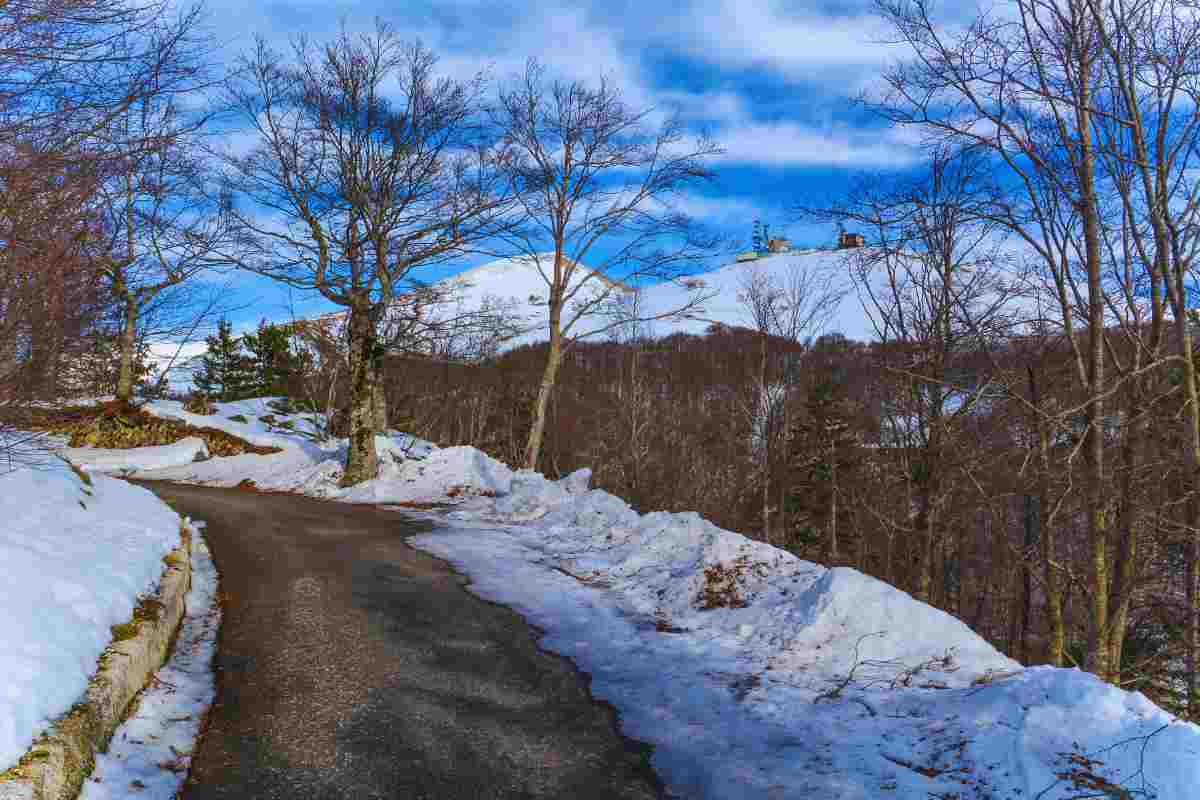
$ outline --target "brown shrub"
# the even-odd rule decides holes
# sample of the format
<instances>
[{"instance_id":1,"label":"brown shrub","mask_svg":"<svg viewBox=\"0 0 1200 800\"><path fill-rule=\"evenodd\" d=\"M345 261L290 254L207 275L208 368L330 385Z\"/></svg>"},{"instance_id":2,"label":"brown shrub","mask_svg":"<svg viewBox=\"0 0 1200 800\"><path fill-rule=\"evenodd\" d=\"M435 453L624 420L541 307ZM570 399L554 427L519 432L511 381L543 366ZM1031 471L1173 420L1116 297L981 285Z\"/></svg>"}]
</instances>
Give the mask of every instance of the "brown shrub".
<instances>
[{"instance_id":1,"label":"brown shrub","mask_svg":"<svg viewBox=\"0 0 1200 800\"><path fill-rule=\"evenodd\" d=\"M739 574L737 567L728 567L719 563L704 568L705 582L701 590L699 600L699 608L705 610L725 607L738 608L745 607L747 602L740 596L737 580Z\"/></svg>"},{"instance_id":2,"label":"brown shrub","mask_svg":"<svg viewBox=\"0 0 1200 800\"><path fill-rule=\"evenodd\" d=\"M129 408L115 402L92 407L71 407L60 409L34 411L31 422L33 428L69 437L69 446L121 449L171 444L189 437L197 437L204 440L212 456L229 456L250 453L262 455L280 452L279 448L257 446L223 431L210 428L198 428L179 421L157 417L139 409Z\"/></svg>"},{"instance_id":3,"label":"brown shrub","mask_svg":"<svg viewBox=\"0 0 1200 800\"><path fill-rule=\"evenodd\" d=\"M188 396L183 405L185 411L199 415L211 415L215 413L215 409L211 400L207 395L201 392L192 392Z\"/></svg>"}]
</instances>

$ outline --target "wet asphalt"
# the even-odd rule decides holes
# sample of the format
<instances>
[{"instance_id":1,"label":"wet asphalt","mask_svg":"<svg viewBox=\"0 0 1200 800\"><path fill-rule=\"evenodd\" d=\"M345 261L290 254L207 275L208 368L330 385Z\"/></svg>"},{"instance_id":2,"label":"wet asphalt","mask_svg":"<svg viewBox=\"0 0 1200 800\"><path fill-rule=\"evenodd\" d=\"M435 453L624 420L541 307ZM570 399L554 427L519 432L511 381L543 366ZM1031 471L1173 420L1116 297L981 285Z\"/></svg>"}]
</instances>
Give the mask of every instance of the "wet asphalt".
<instances>
[{"instance_id":1,"label":"wet asphalt","mask_svg":"<svg viewBox=\"0 0 1200 800\"><path fill-rule=\"evenodd\" d=\"M474 597L463 588L469 582L446 563L405 545L402 537L437 529L394 512L291 496L146 482L147 486L183 514L208 522L205 534L218 569L224 614L216 655L217 695L181 796L187 800L232 798L401 798L416 800L487 800L493 798L662 799L668 797L648 764L651 747L620 736L615 710L589 696L588 679L567 660L537 648L537 631L509 609Z\"/></svg>"}]
</instances>

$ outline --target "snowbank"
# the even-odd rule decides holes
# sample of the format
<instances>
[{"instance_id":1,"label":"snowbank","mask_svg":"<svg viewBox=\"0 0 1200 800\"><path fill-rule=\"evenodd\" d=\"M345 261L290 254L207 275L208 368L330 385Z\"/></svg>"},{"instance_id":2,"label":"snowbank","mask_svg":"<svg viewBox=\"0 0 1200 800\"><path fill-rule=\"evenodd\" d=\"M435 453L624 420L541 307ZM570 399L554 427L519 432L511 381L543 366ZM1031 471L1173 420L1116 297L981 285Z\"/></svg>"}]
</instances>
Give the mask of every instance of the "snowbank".
<instances>
[{"instance_id":1,"label":"snowbank","mask_svg":"<svg viewBox=\"0 0 1200 800\"><path fill-rule=\"evenodd\" d=\"M14 765L45 727L82 697L99 657L111 640L110 626L128 621L139 596L154 590L163 571L162 557L179 545L181 518L147 490L100 474L92 476L90 487L62 462L0 475L0 561L5 573L0 585L0 677L0 772Z\"/></svg>"},{"instance_id":2,"label":"snowbank","mask_svg":"<svg viewBox=\"0 0 1200 800\"><path fill-rule=\"evenodd\" d=\"M823 567L717 527L694 514L638 513L618 498L601 491L584 492L576 475L555 483L529 473L516 473L510 494L495 501L489 511L451 511L456 529L414 537L411 544L448 560L471 577L473 593L514 608L546 632L541 646L569 657L591 676L591 692L619 708L625 733L656 745L653 765L676 796L695 798L1035 797L1056 800L1080 797L1080 788L1122 784L1162 800L1191 800L1200 784L1200 727L1175 720L1140 694L1125 692L1076 669L1024 668L1001 654L959 620L857 570Z\"/></svg>"},{"instance_id":3,"label":"snowbank","mask_svg":"<svg viewBox=\"0 0 1200 800\"><path fill-rule=\"evenodd\" d=\"M375 438L381 461L380 477L348 488L339 487L346 455L346 440L315 441L304 432L312 427L311 414L286 415L271 411L264 398L217 405L217 415L196 415L182 410L181 404L160 400L146 405L147 412L201 426L214 427L251 442L280 448L283 452L265 457L252 454L138 469L137 477L229 487L250 481L260 490L297 492L316 497L359 503L460 503L473 498L508 494L514 474L507 466L471 447L435 448L431 443L393 431Z\"/></svg>"},{"instance_id":4,"label":"snowbank","mask_svg":"<svg viewBox=\"0 0 1200 800\"><path fill-rule=\"evenodd\" d=\"M198 437L189 437L172 444L125 449L79 448L63 448L58 454L71 463L89 472L130 472L171 467L205 460L210 457L206 443Z\"/></svg>"}]
</instances>

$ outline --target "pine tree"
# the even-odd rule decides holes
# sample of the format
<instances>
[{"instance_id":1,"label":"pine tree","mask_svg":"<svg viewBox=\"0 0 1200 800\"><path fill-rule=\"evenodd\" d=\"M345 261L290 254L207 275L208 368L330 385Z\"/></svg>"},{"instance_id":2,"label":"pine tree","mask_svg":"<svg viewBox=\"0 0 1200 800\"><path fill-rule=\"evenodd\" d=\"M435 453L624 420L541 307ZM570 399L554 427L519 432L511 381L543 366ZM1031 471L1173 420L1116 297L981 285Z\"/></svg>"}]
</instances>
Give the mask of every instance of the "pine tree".
<instances>
[{"instance_id":1,"label":"pine tree","mask_svg":"<svg viewBox=\"0 0 1200 800\"><path fill-rule=\"evenodd\" d=\"M805 401L805 409L792 426L789 457L792 489L788 499L788 509L793 515L793 538L802 549L819 547L827 560L836 561L840 556L846 532L843 522L850 509L845 501L846 487L861 465L861 437L852 424L853 406L845 396L843 387L834 380L826 379L813 384Z\"/></svg>"},{"instance_id":2,"label":"pine tree","mask_svg":"<svg viewBox=\"0 0 1200 800\"><path fill-rule=\"evenodd\" d=\"M261 320L256 334L247 334L241 339L250 354L251 382L250 390L257 396L287 394L287 382L297 368L297 359L290 346L290 338L285 328Z\"/></svg>"},{"instance_id":3,"label":"pine tree","mask_svg":"<svg viewBox=\"0 0 1200 800\"><path fill-rule=\"evenodd\" d=\"M206 338L207 351L201 358L200 368L193 378L195 387L212 398L225 402L244 398L254 395L253 378L250 359L243 350L242 341L232 335L232 326L225 318L219 322L217 334Z\"/></svg>"}]
</instances>

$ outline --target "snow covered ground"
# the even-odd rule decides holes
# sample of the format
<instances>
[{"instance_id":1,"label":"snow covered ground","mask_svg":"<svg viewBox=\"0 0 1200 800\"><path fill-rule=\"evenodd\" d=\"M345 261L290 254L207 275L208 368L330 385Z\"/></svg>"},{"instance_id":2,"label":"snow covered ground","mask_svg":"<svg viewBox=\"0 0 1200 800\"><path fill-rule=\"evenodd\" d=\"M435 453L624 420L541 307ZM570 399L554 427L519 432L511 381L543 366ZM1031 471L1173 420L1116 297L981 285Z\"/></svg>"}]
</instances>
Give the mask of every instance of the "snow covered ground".
<instances>
[{"instance_id":1,"label":"snow covered ground","mask_svg":"<svg viewBox=\"0 0 1200 800\"><path fill-rule=\"evenodd\" d=\"M470 447L439 448L396 432L377 440L385 458L379 479L346 490L337 487L344 442L321 443L279 427L282 421L300 428L304 418L271 413L264 400L218 405L217 416L189 416L178 404L152 403L148 410L284 448L272 456L244 455L139 471L142 476L227 486L251 480L259 487L351 502L439 504L451 508L426 514L442 528L410 540L415 546L446 559L472 578L471 591L515 609L545 631L542 646L569 657L592 676L591 692L619 709L624 733L656 745L652 763L676 798L1039 798L1119 797L1108 789L1115 783L1157 800L1191 800L1200 786L1200 727L1175 720L1138 693L1123 692L1075 669L1020 668L956 619L854 569L828 569L712 525L695 514L637 513L619 498L589 487L586 470L556 481L506 467ZM119 483L97 475L102 486Z\"/></svg>"},{"instance_id":2,"label":"snow covered ground","mask_svg":"<svg viewBox=\"0 0 1200 800\"><path fill-rule=\"evenodd\" d=\"M147 490L104 475L91 476L89 485L60 460L49 459L0 475L0 563L5 577L0 582L0 719L0 772L13 766L45 728L83 696L98 659L111 640L110 626L128 621L140 595L156 590L163 568L162 558L179 544L182 519Z\"/></svg>"},{"instance_id":3,"label":"snow covered ground","mask_svg":"<svg viewBox=\"0 0 1200 800\"><path fill-rule=\"evenodd\" d=\"M83 447L61 449L57 454L72 464L88 472L122 473L149 468L162 468L191 463L207 459L210 455L204 439L189 437L172 444L128 449L110 449Z\"/></svg>"}]
</instances>

